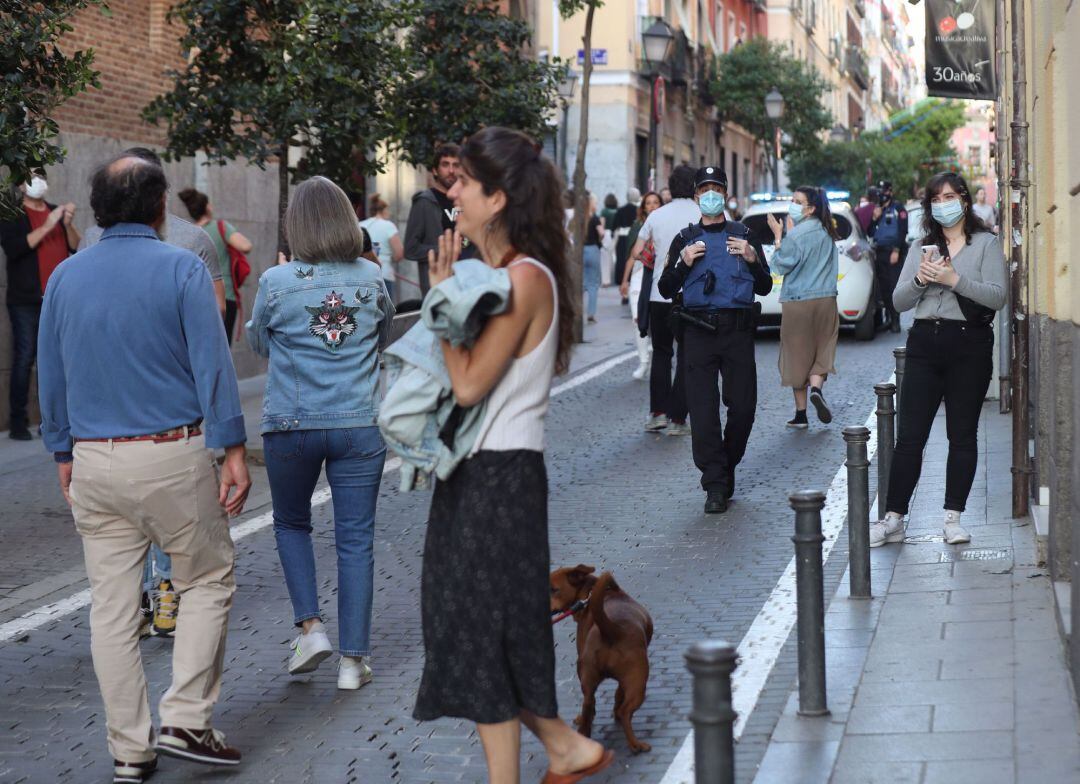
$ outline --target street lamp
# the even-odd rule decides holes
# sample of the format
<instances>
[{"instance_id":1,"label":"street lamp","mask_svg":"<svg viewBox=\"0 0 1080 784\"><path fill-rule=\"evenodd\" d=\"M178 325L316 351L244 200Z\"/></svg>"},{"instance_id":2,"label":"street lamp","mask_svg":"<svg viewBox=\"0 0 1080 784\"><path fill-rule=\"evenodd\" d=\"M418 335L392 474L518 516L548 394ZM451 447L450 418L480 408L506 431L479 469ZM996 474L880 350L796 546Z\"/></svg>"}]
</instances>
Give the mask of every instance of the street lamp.
<instances>
[{"instance_id":1,"label":"street lamp","mask_svg":"<svg viewBox=\"0 0 1080 784\"><path fill-rule=\"evenodd\" d=\"M642 35L642 48L644 58L650 69L650 166L651 170L649 188L655 187L655 173L658 168L658 112L657 97L663 87L663 78L659 73L661 65L668 60L675 37L671 27L661 19L657 19Z\"/></svg>"},{"instance_id":2,"label":"street lamp","mask_svg":"<svg viewBox=\"0 0 1080 784\"><path fill-rule=\"evenodd\" d=\"M780 153L780 136L779 127L784 113L785 103L783 96L774 86L764 99L766 114L774 126L774 138L772 146L773 176L773 192L779 192L779 179L778 164Z\"/></svg>"},{"instance_id":3,"label":"street lamp","mask_svg":"<svg viewBox=\"0 0 1080 784\"><path fill-rule=\"evenodd\" d=\"M830 130L830 140L834 143L839 143L844 142L847 138L847 130L841 125L837 124Z\"/></svg>"},{"instance_id":4,"label":"street lamp","mask_svg":"<svg viewBox=\"0 0 1080 784\"><path fill-rule=\"evenodd\" d=\"M558 88L558 94L561 100L563 113L561 133L562 139L559 152L560 167L569 180L569 173L567 169L568 125L568 117L569 107L574 95L578 76L573 70L569 70L560 82Z\"/></svg>"}]
</instances>

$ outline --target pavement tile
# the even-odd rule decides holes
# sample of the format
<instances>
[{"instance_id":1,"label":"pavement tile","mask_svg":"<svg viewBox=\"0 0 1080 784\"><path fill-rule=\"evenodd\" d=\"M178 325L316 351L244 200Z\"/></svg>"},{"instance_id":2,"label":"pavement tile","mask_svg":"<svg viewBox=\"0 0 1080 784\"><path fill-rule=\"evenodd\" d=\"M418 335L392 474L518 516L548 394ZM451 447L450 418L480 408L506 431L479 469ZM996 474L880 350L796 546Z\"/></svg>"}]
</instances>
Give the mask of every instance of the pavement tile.
<instances>
[{"instance_id":1,"label":"pavement tile","mask_svg":"<svg viewBox=\"0 0 1080 784\"><path fill-rule=\"evenodd\" d=\"M924 733L931 730L932 705L916 705L914 706L857 706L851 711L845 732L850 735L873 734Z\"/></svg>"},{"instance_id":2,"label":"pavement tile","mask_svg":"<svg viewBox=\"0 0 1080 784\"><path fill-rule=\"evenodd\" d=\"M830 784L922 784L923 763L913 762L870 763L858 762L846 764L836 769L830 780Z\"/></svg>"},{"instance_id":3,"label":"pavement tile","mask_svg":"<svg viewBox=\"0 0 1080 784\"><path fill-rule=\"evenodd\" d=\"M979 760L1012 758L1012 734L1008 732L957 732L953 733L919 733L872 735L848 735L844 738L838 762L842 765L850 761L865 762L920 761L926 762L940 760L967 759Z\"/></svg>"},{"instance_id":4,"label":"pavement tile","mask_svg":"<svg viewBox=\"0 0 1080 784\"><path fill-rule=\"evenodd\" d=\"M945 640L966 640L977 641L1004 638L1012 639L1013 625L1011 621L955 621L945 623L944 636Z\"/></svg>"},{"instance_id":5,"label":"pavement tile","mask_svg":"<svg viewBox=\"0 0 1080 784\"><path fill-rule=\"evenodd\" d=\"M927 763L925 774L922 784L1017 784L1013 765L1005 761L989 760L983 761L966 760L962 761L937 761Z\"/></svg>"},{"instance_id":6,"label":"pavement tile","mask_svg":"<svg viewBox=\"0 0 1080 784\"><path fill-rule=\"evenodd\" d=\"M827 784L829 780L839 745L839 741L819 741L817 742L785 743L778 742L770 744L754 780L754 784L791 784L793 773L797 771L797 777L800 784Z\"/></svg>"},{"instance_id":7,"label":"pavement tile","mask_svg":"<svg viewBox=\"0 0 1080 784\"><path fill-rule=\"evenodd\" d=\"M1012 731L1014 727L1015 704L1011 701L993 703L981 702L968 705L960 704L939 705L934 708L933 719L933 732L998 731Z\"/></svg>"}]
</instances>

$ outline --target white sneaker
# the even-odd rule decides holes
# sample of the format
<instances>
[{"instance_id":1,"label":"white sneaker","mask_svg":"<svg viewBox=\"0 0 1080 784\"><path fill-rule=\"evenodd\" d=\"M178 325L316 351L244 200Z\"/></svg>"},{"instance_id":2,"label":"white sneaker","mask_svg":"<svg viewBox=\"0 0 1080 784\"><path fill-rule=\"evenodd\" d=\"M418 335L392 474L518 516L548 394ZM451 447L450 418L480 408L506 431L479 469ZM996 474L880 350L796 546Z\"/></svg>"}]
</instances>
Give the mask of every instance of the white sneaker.
<instances>
[{"instance_id":1,"label":"white sneaker","mask_svg":"<svg viewBox=\"0 0 1080 784\"><path fill-rule=\"evenodd\" d=\"M663 414L652 416L647 420L645 427L646 432L653 432L665 429L669 424L667 416Z\"/></svg>"},{"instance_id":2,"label":"white sneaker","mask_svg":"<svg viewBox=\"0 0 1080 784\"><path fill-rule=\"evenodd\" d=\"M346 656L342 656L339 663L338 688L345 690L356 690L371 682L373 678L373 674L369 666L363 658Z\"/></svg>"},{"instance_id":3,"label":"white sneaker","mask_svg":"<svg viewBox=\"0 0 1080 784\"><path fill-rule=\"evenodd\" d=\"M905 534L903 518L889 515L882 521L872 523L869 527L869 546L873 548L883 546L884 544L902 542Z\"/></svg>"},{"instance_id":4,"label":"white sneaker","mask_svg":"<svg viewBox=\"0 0 1080 784\"><path fill-rule=\"evenodd\" d=\"M646 362L638 366L632 374L632 378L636 380L643 380L649 375L650 367Z\"/></svg>"},{"instance_id":5,"label":"white sneaker","mask_svg":"<svg viewBox=\"0 0 1080 784\"><path fill-rule=\"evenodd\" d=\"M971 536L959 523L960 517L960 513L954 511L946 510L943 528L944 539L947 544L961 544L971 542Z\"/></svg>"},{"instance_id":6,"label":"white sneaker","mask_svg":"<svg viewBox=\"0 0 1080 784\"><path fill-rule=\"evenodd\" d=\"M327 658L332 654L333 650L330 642L320 623L308 633L299 635L293 645L293 653L288 664L288 672L292 675L313 672Z\"/></svg>"},{"instance_id":7,"label":"white sneaker","mask_svg":"<svg viewBox=\"0 0 1080 784\"><path fill-rule=\"evenodd\" d=\"M666 433L667 436L683 436L691 434L691 430L690 425L683 423L670 423L667 428Z\"/></svg>"}]
</instances>

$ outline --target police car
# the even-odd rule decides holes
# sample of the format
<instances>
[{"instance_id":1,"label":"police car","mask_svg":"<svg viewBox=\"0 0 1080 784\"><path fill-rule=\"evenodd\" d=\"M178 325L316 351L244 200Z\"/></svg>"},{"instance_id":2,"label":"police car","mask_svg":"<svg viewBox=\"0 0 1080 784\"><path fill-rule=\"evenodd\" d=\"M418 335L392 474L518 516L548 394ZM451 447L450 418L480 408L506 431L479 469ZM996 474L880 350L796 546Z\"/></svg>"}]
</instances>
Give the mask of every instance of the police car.
<instances>
[{"instance_id":1,"label":"police car","mask_svg":"<svg viewBox=\"0 0 1080 784\"><path fill-rule=\"evenodd\" d=\"M830 207L840 239L836 242L839 253L837 306L841 325L854 327L855 337L860 340L872 340L880 323L875 282L873 250L847 201L848 191L827 191ZM774 238L772 231L768 226L767 215L772 214L786 223L791 194L756 193L751 196L751 205L742 218L752 237L761 242L767 259L772 259ZM781 304L779 300L783 275L773 274L773 288L769 295L756 297L761 306L759 324L765 326L779 325L781 314Z\"/></svg>"}]
</instances>

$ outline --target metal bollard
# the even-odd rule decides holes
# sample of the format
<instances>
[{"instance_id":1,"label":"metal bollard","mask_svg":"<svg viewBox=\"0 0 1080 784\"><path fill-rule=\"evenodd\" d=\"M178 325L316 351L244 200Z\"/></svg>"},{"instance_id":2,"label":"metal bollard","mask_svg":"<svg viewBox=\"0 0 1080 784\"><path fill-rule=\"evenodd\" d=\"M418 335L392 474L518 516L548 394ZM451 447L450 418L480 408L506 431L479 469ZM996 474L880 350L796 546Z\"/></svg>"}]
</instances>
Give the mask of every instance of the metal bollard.
<instances>
[{"instance_id":1,"label":"metal bollard","mask_svg":"<svg viewBox=\"0 0 1080 784\"><path fill-rule=\"evenodd\" d=\"M736 666L737 653L734 647L726 642L709 640L693 644L684 655L687 666L693 677L693 705L689 718L694 726L695 778L696 784L734 784L734 754L733 725L737 715L732 706L731 675Z\"/></svg>"},{"instance_id":2,"label":"metal bollard","mask_svg":"<svg viewBox=\"0 0 1080 784\"><path fill-rule=\"evenodd\" d=\"M847 445L848 509L850 599L872 599L869 537L869 474L868 443L871 432L865 426L843 428L843 438Z\"/></svg>"},{"instance_id":3,"label":"metal bollard","mask_svg":"<svg viewBox=\"0 0 1080 784\"><path fill-rule=\"evenodd\" d=\"M889 478L895 441L895 417L894 396L896 389L895 385L890 383L875 384L874 389L878 399L876 412L877 420L878 510L878 518L884 517L889 485Z\"/></svg>"},{"instance_id":4,"label":"metal bollard","mask_svg":"<svg viewBox=\"0 0 1080 784\"><path fill-rule=\"evenodd\" d=\"M896 395L896 403L897 419L899 416L900 402L903 386L903 381L906 364L906 346L894 348L893 353L895 361Z\"/></svg>"},{"instance_id":5,"label":"metal bollard","mask_svg":"<svg viewBox=\"0 0 1080 784\"><path fill-rule=\"evenodd\" d=\"M826 661L825 656L822 545L823 541L821 513L826 497L825 493L818 491L805 491L789 496L790 505L796 511L794 543L796 551L799 713L804 716L821 716L829 713L826 698Z\"/></svg>"}]
</instances>

